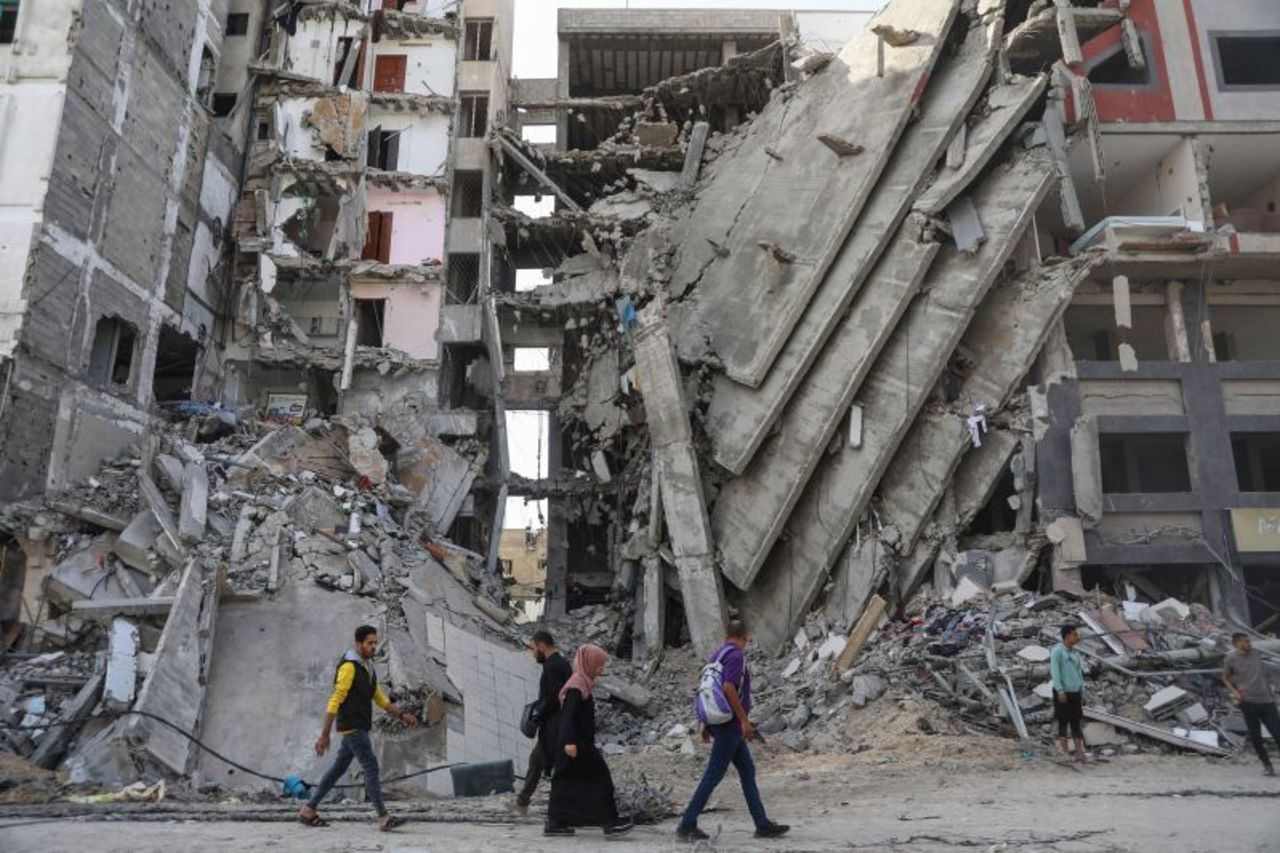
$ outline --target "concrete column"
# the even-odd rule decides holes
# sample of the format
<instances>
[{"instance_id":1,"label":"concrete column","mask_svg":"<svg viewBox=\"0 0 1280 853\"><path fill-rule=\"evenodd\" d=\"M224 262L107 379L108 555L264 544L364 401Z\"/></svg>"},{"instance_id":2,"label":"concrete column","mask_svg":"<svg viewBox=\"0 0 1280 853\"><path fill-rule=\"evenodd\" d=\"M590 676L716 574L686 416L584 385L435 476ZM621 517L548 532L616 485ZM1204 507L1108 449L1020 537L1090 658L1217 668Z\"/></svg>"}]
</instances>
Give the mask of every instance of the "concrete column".
<instances>
[{"instance_id":1,"label":"concrete column","mask_svg":"<svg viewBox=\"0 0 1280 853\"><path fill-rule=\"evenodd\" d=\"M548 499L547 520L547 565L545 587L544 615L549 617L563 615L566 611L566 594L565 585L567 577L568 557L567 524L564 507L559 499L553 497ZM556 411L551 410L548 417L548 477L555 479L561 471L563 466L562 434Z\"/></svg>"},{"instance_id":2,"label":"concrete column","mask_svg":"<svg viewBox=\"0 0 1280 853\"><path fill-rule=\"evenodd\" d=\"M1167 291L1165 321L1165 330L1171 359L1182 362L1192 361L1186 318L1181 297L1184 284L1178 281L1170 281L1167 285Z\"/></svg>"}]
</instances>

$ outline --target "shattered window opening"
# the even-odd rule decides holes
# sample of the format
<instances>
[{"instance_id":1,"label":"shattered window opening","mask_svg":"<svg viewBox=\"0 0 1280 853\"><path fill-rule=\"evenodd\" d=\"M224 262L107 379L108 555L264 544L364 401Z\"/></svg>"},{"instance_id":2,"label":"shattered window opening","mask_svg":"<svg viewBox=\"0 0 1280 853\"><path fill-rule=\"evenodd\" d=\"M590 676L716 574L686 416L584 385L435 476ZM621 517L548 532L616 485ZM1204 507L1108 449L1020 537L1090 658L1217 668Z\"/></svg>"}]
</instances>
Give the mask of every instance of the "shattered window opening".
<instances>
[{"instance_id":1,"label":"shattered window opening","mask_svg":"<svg viewBox=\"0 0 1280 853\"><path fill-rule=\"evenodd\" d=\"M1150 62L1140 69L1135 69L1130 64L1123 44L1118 43L1111 50L1096 57L1087 64L1087 78L1096 86L1107 87L1130 88L1148 86L1155 83ZM1153 56L1152 50L1144 34L1139 34L1144 56Z\"/></svg>"},{"instance_id":2,"label":"shattered window opening","mask_svg":"<svg viewBox=\"0 0 1280 853\"><path fill-rule=\"evenodd\" d=\"M1231 441L1239 492L1280 492L1280 433L1251 433L1233 433Z\"/></svg>"},{"instance_id":3,"label":"shattered window opening","mask_svg":"<svg viewBox=\"0 0 1280 853\"><path fill-rule=\"evenodd\" d=\"M379 127L370 132L368 136L368 150L367 165L372 168L388 171L396 171L398 167L398 157L400 140L403 130L384 130Z\"/></svg>"},{"instance_id":4,"label":"shattered window opening","mask_svg":"<svg viewBox=\"0 0 1280 853\"><path fill-rule=\"evenodd\" d=\"M1109 494L1152 493L1182 493L1192 491L1185 433L1112 433L1099 436L1103 492Z\"/></svg>"},{"instance_id":5,"label":"shattered window opening","mask_svg":"<svg viewBox=\"0 0 1280 853\"><path fill-rule=\"evenodd\" d=\"M1069 306L1064 316L1064 324L1073 358L1078 361L1096 361L1113 362L1119 360L1119 345L1126 342L1133 346L1138 361L1169 361L1170 357L1165 331L1165 305L1133 304L1131 308L1133 328L1125 330L1116 325L1114 308L1110 305L1074 304Z\"/></svg>"},{"instance_id":6,"label":"shattered window opening","mask_svg":"<svg viewBox=\"0 0 1280 853\"><path fill-rule=\"evenodd\" d=\"M269 141L271 138L271 126L270 121L265 119L258 121L256 137L257 141Z\"/></svg>"},{"instance_id":7,"label":"shattered window opening","mask_svg":"<svg viewBox=\"0 0 1280 853\"><path fill-rule=\"evenodd\" d=\"M1280 33L1261 33L1255 32L1228 33L1209 32L1219 88L1225 91L1236 89L1252 90L1280 88L1280 63L1276 59L1280 54Z\"/></svg>"},{"instance_id":8,"label":"shattered window opening","mask_svg":"<svg viewBox=\"0 0 1280 853\"><path fill-rule=\"evenodd\" d=\"M384 343L384 324L387 299L354 299L354 308L357 325L357 346L383 347Z\"/></svg>"},{"instance_id":9,"label":"shattered window opening","mask_svg":"<svg viewBox=\"0 0 1280 853\"><path fill-rule=\"evenodd\" d=\"M1280 360L1280 340L1274 332L1280 326L1280 305L1218 305L1210 304L1210 322L1213 334L1214 353L1217 361L1267 361Z\"/></svg>"},{"instance_id":10,"label":"shattered window opening","mask_svg":"<svg viewBox=\"0 0 1280 853\"><path fill-rule=\"evenodd\" d=\"M212 103L211 108L215 117L227 117L234 109L238 99L238 93L215 93L212 97Z\"/></svg>"},{"instance_id":11,"label":"shattered window opening","mask_svg":"<svg viewBox=\"0 0 1280 853\"><path fill-rule=\"evenodd\" d=\"M226 36L244 36L248 34L249 17L249 13L232 13L227 16L226 26L224 31Z\"/></svg>"},{"instance_id":12,"label":"shattered window opening","mask_svg":"<svg viewBox=\"0 0 1280 853\"><path fill-rule=\"evenodd\" d=\"M469 303L474 301L479 285L480 257L475 253L451 253L448 258L447 283L447 293L450 301L454 303Z\"/></svg>"},{"instance_id":13,"label":"shattered window opening","mask_svg":"<svg viewBox=\"0 0 1280 853\"><path fill-rule=\"evenodd\" d=\"M452 191L453 205L452 215L456 218L474 218L482 215L483 205L483 184L484 176L482 171L455 171Z\"/></svg>"},{"instance_id":14,"label":"shattered window opening","mask_svg":"<svg viewBox=\"0 0 1280 853\"><path fill-rule=\"evenodd\" d=\"M513 354L513 370L518 373L529 372L546 372L550 370L550 347L515 347Z\"/></svg>"},{"instance_id":15,"label":"shattered window opening","mask_svg":"<svg viewBox=\"0 0 1280 853\"><path fill-rule=\"evenodd\" d=\"M16 33L17 18L19 13L19 0L0 0L0 44L9 44L13 43Z\"/></svg>"},{"instance_id":16,"label":"shattered window opening","mask_svg":"<svg viewBox=\"0 0 1280 853\"><path fill-rule=\"evenodd\" d=\"M134 358L137 341L137 328L121 318L104 316L97 321L94 338L91 349L88 373L90 382L97 386L115 385L126 387L131 384Z\"/></svg>"},{"instance_id":17,"label":"shattered window opening","mask_svg":"<svg viewBox=\"0 0 1280 853\"><path fill-rule=\"evenodd\" d=\"M162 325L158 341L153 376L153 397L158 402L191 400L200 347L196 340L169 325Z\"/></svg>"},{"instance_id":18,"label":"shattered window opening","mask_svg":"<svg viewBox=\"0 0 1280 853\"><path fill-rule=\"evenodd\" d=\"M477 138L485 136L487 132L487 116L489 104L489 98L487 94L473 93L460 94L458 115L459 119L459 138Z\"/></svg>"},{"instance_id":19,"label":"shattered window opening","mask_svg":"<svg viewBox=\"0 0 1280 853\"><path fill-rule=\"evenodd\" d=\"M492 60L491 49L493 26L493 21L488 19L467 20L465 28L464 61L488 61Z\"/></svg>"},{"instance_id":20,"label":"shattered window opening","mask_svg":"<svg viewBox=\"0 0 1280 853\"><path fill-rule=\"evenodd\" d=\"M333 85L338 86L343 85L342 72L352 47L357 43L354 37L338 37L338 57L334 68ZM345 81L347 86L361 87L363 83L364 53L364 43L362 39L358 44L358 52L350 80Z\"/></svg>"}]
</instances>

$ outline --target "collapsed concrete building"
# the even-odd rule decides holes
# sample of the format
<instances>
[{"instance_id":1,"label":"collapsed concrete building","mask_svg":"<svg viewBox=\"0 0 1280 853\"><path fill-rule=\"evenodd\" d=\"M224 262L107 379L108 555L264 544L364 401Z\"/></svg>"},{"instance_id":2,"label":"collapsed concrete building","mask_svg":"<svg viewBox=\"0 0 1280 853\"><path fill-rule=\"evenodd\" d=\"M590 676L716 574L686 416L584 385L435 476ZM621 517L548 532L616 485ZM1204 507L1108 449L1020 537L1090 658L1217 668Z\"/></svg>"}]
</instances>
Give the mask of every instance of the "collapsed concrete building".
<instances>
[{"instance_id":1,"label":"collapsed concrete building","mask_svg":"<svg viewBox=\"0 0 1280 853\"><path fill-rule=\"evenodd\" d=\"M511 81L513 4L468 0L441 18L419 3L227 0L159 24L113 4L94 8L132 36L99 46L76 3L19 6L0 95L0 187L20 215L1 220L4 410L0 415L6 501L49 492L51 510L116 541L53 556L26 515L5 531L25 560L33 626L46 622L40 589L95 559L167 567L142 589L111 589L132 611L59 587L68 608L151 620L136 640L123 625L115 645L160 656L164 632L188 632L178 678L206 682L209 648L290 618L284 662L263 679L321 683L323 661L302 639L374 615L428 663L406 675L436 707L431 758L524 757L509 731L529 683L509 624L516 548L546 554L519 567L521 593L547 618L608 601L614 652L650 662L668 645L710 646L734 611L772 652L814 619L843 634L867 613L885 620L922 585L956 597L999 586L1203 603L1229 623L1267 629L1280 613L1280 353L1269 334L1280 314L1273 269L1280 251L1276 12L1267 2L1211 3L895 0L874 16L844 16L850 37L827 46L793 13L562 9L558 77ZM113 515L66 498L102 465L169 481ZM512 470L507 414L541 412L546 462L533 476ZM225 745L247 700L202 692L179 711ZM200 570L182 556L197 545L181 528L205 479L221 503L207 518ZM503 530L509 499L548 501L541 540ZM33 135L39 123L50 161L33 174L10 155L18 127ZM160 403L177 410L185 437L147 442ZM126 85L164 51L165 92ZM238 487L238 466L276 477L255 494ZM517 686L498 697L476 670L498 669ZM229 431L253 446L213 450ZM279 749L304 750L301 727ZM365 586L380 561L390 581ZM502 719L471 716L500 703Z\"/></svg>"},{"instance_id":2,"label":"collapsed concrete building","mask_svg":"<svg viewBox=\"0 0 1280 853\"><path fill-rule=\"evenodd\" d=\"M1266 267L1274 258L1273 100L1259 65L1274 12L1251 4L1241 36L1218 34L1215 8L1122 4L891 3L836 55L761 47L714 68L624 92L645 79L651 42L627 58L624 24L589 11L561 13L561 79L522 82L515 97L522 123L555 125L555 143L512 154L508 180L556 196L555 214L537 220L508 214L507 250L554 270L552 284L508 297L521 342L549 346L565 442L559 462L606 485L585 514L612 519L592 549L598 566L607 547L615 580L640 590L636 637L661 629L671 589L696 644L707 645L732 606L771 648L782 644L820 600L829 619L851 626L874 591L901 601L924 581L1041 582L1059 590L1130 583L1152 596L1177 593L1250 625L1275 613L1275 583L1269 579L1273 438L1262 353L1246 319L1268 313ZM564 581L551 502L548 607ZM638 451L628 425L645 420L648 434ZM688 37L698 29L692 17L665 31ZM724 21L722 39L754 44ZM1211 373L1215 384L1193 392L1185 385ZM582 490L580 476L552 486Z\"/></svg>"}]
</instances>

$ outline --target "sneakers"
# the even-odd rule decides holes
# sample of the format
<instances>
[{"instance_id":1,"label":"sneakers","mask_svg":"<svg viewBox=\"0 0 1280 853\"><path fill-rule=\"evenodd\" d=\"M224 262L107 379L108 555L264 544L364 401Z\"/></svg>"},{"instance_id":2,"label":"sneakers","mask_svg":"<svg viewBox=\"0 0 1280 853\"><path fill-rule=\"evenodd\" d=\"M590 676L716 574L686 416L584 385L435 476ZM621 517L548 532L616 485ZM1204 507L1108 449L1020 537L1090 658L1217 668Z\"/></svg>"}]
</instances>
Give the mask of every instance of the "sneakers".
<instances>
[{"instance_id":1,"label":"sneakers","mask_svg":"<svg viewBox=\"0 0 1280 853\"><path fill-rule=\"evenodd\" d=\"M616 823L604 827L603 832L606 837L620 836L630 831L634 828L634 822L629 818L625 818L620 820Z\"/></svg>"},{"instance_id":2,"label":"sneakers","mask_svg":"<svg viewBox=\"0 0 1280 853\"><path fill-rule=\"evenodd\" d=\"M711 837L695 825L693 826L686 826L682 825L677 828L677 838L682 841L696 841L707 840Z\"/></svg>"},{"instance_id":3,"label":"sneakers","mask_svg":"<svg viewBox=\"0 0 1280 853\"><path fill-rule=\"evenodd\" d=\"M544 826L544 836L572 836L576 833L573 827L556 825L548 822Z\"/></svg>"},{"instance_id":4,"label":"sneakers","mask_svg":"<svg viewBox=\"0 0 1280 853\"><path fill-rule=\"evenodd\" d=\"M1276 774L1274 767L1270 765L1264 765L1263 775L1269 777L1274 777Z\"/></svg>"},{"instance_id":5,"label":"sneakers","mask_svg":"<svg viewBox=\"0 0 1280 853\"><path fill-rule=\"evenodd\" d=\"M761 827L757 827L755 833L755 837L760 838L774 838L779 837L787 833L791 829L789 825L777 823L771 823Z\"/></svg>"},{"instance_id":6,"label":"sneakers","mask_svg":"<svg viewBox=\"0 0 1280 853\"><path fill-rule=\"evenodd\" d=\"M528 814L529 807L529 803L523 803L516 799L510 805L511 810L519 814L524 815Z\"/></svg>"}]
</instances>

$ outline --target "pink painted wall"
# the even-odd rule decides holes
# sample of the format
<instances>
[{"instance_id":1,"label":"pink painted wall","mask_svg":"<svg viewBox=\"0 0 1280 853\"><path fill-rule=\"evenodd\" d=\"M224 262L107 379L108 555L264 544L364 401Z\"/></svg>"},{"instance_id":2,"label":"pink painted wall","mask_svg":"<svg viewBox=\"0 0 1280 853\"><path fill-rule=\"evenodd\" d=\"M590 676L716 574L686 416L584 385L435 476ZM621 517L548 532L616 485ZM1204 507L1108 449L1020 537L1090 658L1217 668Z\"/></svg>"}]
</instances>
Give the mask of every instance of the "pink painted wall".
<instances>
[{"instance_id":1,"label":"pink painted wall","mask_svg":"<svg viewBox=\"0 0 1280 853\"><path fill-rule=\"evenodd\" d=\"M437 329L439 322L442 288L439 283L413 284L402 284L378 282L352 282L350 286L351 297L358 299L386 299L384 339L385 345L401 350L414 359L435 360L438 355Z\"/></svg>"},{"instance_id":2,"label":"pink painted wall","mask_svg":"<svg viewBox=\"0 0 1280 853\"><path fill-rule=\"evenodd\" d=\"M408 191L397 192L378 187L369 187L366 194L368 212L384 211L393 213L390 264L417 265L442 261L444 252L446 213L444 197L434 190Z\"/></svg>"}]
</instances>

